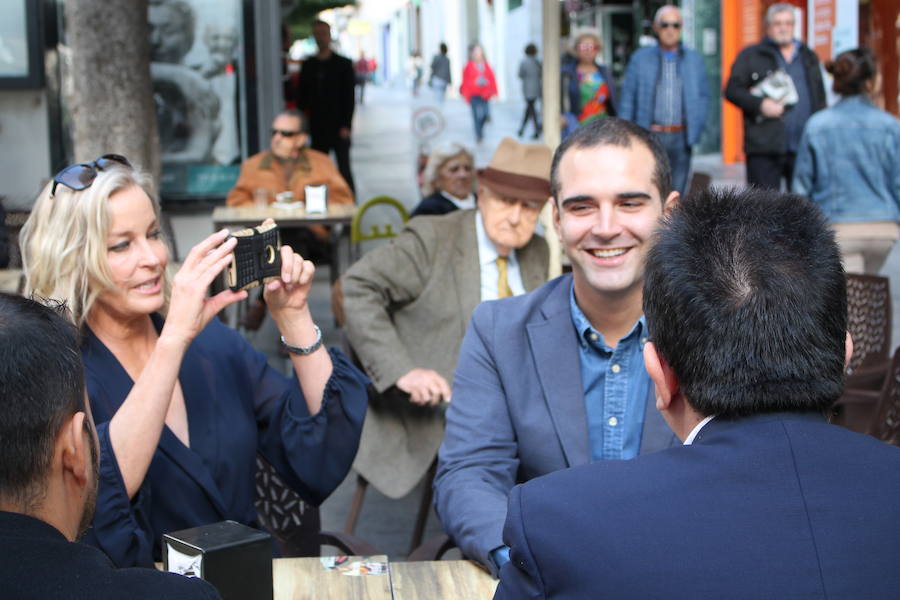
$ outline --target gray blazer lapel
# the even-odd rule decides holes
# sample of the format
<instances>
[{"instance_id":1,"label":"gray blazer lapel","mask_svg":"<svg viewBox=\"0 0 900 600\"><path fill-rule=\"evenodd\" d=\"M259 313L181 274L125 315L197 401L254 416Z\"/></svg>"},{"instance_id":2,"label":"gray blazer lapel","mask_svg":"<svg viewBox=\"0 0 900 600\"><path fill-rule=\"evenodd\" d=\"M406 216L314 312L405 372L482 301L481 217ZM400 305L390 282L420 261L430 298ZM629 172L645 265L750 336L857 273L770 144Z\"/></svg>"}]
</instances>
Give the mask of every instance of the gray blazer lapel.
<instances>
[{"instance_id":1,"label":"gray blazer lapel","mask_svg":"<svg viewBox=\"0 0 900 600\"><path fill-rule=\"evenodd\" d=\"M651 382L646 400L644 422L641 440L640 454L646 454L677 445L681 443L672 431L655 405L655 387Z\"/></svg>"},{"instance_id":2,"label":"gray blazer lapel","mask_svg":"<svg viewBox=\"0 0 900 600\"><path fill-rule=\"evenodd\" d=\"M568 295L571 278L565 277L558 283L557 287L547 299L542 311L547 320L534 322L527 325L528 337L538 376L554 427L569 466L585 464L591 461L588 437L587 422L582 385L576 335L568 304Z\"/></svg>"},{"instance_id":3,"label":"gray blazer lapel","mask_svg":"<svg viewBox=\"0 0 900 600\"><path fill-rule=\"evenodd\" d=\"M475 220L475 210L465 211L469 215L460 220L453 260L453 274L455 281L455 288L461 310L460 315L464 332L467 326L473 310L481 302L481 280Z\"/></svg>"}]
</instances>

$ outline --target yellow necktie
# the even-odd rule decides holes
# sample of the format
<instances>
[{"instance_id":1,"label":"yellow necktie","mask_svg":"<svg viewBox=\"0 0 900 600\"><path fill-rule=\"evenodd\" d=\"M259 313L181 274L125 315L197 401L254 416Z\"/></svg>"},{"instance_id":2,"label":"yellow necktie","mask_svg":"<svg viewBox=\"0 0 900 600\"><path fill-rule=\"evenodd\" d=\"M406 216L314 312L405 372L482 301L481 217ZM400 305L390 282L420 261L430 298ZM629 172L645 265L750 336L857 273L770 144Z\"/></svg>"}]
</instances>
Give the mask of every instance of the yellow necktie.
<instances>
[{"instance_id":1,"label":"yellow necktie","mask_svg":"<svg viewBox=\"0 0 900 600\"><path fill-rule=\"evenodd\" d=\"M498 298L505 298L513 296L513 293L508 282L508 257L498 257L496 260L498 271Z\"/></svg>"}]
</instances>

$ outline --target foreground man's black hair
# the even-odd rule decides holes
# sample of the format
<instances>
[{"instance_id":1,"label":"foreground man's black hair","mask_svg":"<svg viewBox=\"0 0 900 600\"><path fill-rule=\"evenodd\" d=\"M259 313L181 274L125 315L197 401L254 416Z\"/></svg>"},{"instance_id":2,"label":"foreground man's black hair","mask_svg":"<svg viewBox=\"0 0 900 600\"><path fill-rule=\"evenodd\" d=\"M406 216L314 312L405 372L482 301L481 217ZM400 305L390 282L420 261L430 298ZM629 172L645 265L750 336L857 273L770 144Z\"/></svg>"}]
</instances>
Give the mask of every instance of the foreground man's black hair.
<instances>
[{"instance_id":1,"label":"foreground man's black hair","mask_svg":"<svg viewBox=\"0 0 900 600\"><path fill-rule=\"evenodd\" d=\"M0 498L28 509L33 508L42 498L56 438L64 420L85 407L84 375L77 331L68 319L65 307L57 304L47 306L20 296L0 292L0 454Z\"/></svg>"},{"instance_id":2,"label":"foreground man's black hair","mask_svg":"<svg viewBox=\"0 0 900 600\"><path fill-rule=\"evenodd\" d=\"M845 277L834 237L822 212L804 197L753 189L716 189L681 200L662 225L646 263L643 305L650 333L662 357L670 364L690 405L701 414L724 417L790 410L825 411L839 398L843 385L847 317Z\"/></svg>"}]
</instances>

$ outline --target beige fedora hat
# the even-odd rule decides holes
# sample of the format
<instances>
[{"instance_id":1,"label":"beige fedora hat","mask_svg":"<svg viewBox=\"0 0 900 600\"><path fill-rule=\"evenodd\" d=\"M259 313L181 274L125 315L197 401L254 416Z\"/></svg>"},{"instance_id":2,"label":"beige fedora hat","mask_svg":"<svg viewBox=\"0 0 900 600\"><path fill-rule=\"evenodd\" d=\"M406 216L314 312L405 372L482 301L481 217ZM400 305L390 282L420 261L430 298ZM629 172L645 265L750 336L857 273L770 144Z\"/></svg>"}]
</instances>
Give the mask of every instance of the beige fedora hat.
<instances>
[{"instance_id":1,"label":"beige fedora hat","mask_svg":"<svg viewBox=\"0 0 900 600\"><path fill-rule=\"evenodd\" d=\"M523 144L507 136L501 141L488 166L478 171L479 183L485 184L497 193L514 198L546 200L550 195L550 174L552 153L547 146L540 144Z\"/></svg>"}]
</instances>

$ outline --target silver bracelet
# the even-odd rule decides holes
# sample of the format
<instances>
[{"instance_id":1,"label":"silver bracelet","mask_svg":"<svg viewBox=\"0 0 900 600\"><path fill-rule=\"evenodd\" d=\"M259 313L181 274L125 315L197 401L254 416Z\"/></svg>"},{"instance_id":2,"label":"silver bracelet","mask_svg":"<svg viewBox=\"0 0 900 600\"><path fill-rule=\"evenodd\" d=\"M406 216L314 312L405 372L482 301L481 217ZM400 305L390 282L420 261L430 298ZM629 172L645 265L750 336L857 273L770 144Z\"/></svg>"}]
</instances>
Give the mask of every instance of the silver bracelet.
<instances>
[{"instance_id":1,"label":"silver bracelet","mask_svg":"<svg viewBox=\"0 0 900 600\"><path fill-rule=\"evenodd\" d=\"M316 333L316 339L310 346L295 346L286 342L283 334L280 339L287 351L293 354L302 355L308 355L319 349L323 343L322 334L320 328L314 324L314 328Z\"/></svg>"}]
</instances>

